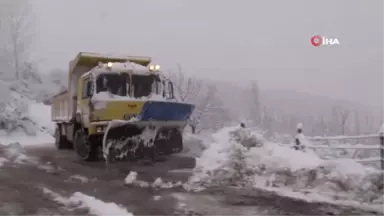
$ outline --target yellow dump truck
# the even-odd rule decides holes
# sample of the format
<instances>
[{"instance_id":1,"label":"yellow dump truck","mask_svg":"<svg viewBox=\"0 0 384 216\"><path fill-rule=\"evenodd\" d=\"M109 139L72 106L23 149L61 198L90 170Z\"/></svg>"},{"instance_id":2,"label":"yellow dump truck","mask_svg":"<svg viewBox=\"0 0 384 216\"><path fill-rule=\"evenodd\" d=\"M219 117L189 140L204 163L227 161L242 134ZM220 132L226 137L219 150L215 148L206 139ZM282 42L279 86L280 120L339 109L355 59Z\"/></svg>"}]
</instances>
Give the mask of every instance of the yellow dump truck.
<instances>
[{"instance_id":1,"label":"yellow dump truck","mask_svg":"<svg viewBox=\"0 0 384 216\"><path fill-rule=\"evenodd\" d=\"M178 102L175 98L173 88L173 83L162 74L159 65L151 65L151 58L134 56L113 56L81 52L69 63L68 89L52 97L51 113L52 119L56 124L55 144L58 149L73 149L82 160L89 161L110 158L108 157L126 158L134 160L147 157L154 158L158 155L168 155L182 151L183 147L182 132L194 108L192 104Z\"/></svg>"}]
</instances>

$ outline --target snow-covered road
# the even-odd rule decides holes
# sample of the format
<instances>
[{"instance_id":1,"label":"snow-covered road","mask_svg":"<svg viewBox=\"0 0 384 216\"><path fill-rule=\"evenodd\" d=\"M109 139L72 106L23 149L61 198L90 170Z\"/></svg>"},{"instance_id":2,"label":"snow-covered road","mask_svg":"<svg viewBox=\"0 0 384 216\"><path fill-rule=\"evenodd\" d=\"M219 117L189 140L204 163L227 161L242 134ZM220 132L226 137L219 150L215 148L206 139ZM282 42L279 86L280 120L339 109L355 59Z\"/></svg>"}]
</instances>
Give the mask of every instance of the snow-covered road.
<instances>
[{"instance_id":1,"label":"snow-covered road","mask_svg":"<svg viewBox=\"0 0 384 216\"><path fill-rule=\"evenodd\" d=\"M52 145L40 147L27 147L23 149L4 147L0 150L0 156L3 160L3 165L0 169L0 214L5 215L35 215L39 214L50 215L104 215L108 214L123 215L223 215L267 215L275 214L298 215L318 215L331 214L366 215L375 213L354 208L316 202L308 202L290 197L282 196L267 191L238 189L230 186L226 187L212 188L202 192L189 192L180 187L158 189L151 187L145 187L138 185L125 185L124 180L128 173L135 170L139 181L151 183L160 177L164 182L185 182L191 173L187 171L195 166L194 158L176 156L165 162L152 166L130 165L126 163L115 163L107 172L104 162L88 163L79 161L72 151L57 151Z\"/></svg>"}]
</instances>

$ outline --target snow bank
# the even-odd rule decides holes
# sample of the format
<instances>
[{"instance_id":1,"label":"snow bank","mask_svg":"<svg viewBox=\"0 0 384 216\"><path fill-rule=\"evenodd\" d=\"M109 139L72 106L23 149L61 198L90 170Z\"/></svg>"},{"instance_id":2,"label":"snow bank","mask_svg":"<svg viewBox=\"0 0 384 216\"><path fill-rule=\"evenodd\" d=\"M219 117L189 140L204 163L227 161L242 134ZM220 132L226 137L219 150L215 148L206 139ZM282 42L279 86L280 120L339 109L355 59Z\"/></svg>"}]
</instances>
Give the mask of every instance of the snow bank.
<instances>
[{"instance_id":1,"label":"snow bank","mask_svg":"<svg viewBox=\"0 0 384 216\"><path fill-rule=\"evenodd\" d=\"M352 200L369 203L383 202L383 172L362 165L352 160L324 160L320 158L313 152L307 152L297 151L287 146L265 140L260 134L249 129L237 127L225 128L212 136L214 140L197 161L197 164L192 176L185 187L190 190L202 190L208 187L215 186L229 186L227 185L262 187L268 187L289 189L297 191L310 191L324 194L325 193L332 197L337 196L347 200Z\"/></svg>"}]
</instances>

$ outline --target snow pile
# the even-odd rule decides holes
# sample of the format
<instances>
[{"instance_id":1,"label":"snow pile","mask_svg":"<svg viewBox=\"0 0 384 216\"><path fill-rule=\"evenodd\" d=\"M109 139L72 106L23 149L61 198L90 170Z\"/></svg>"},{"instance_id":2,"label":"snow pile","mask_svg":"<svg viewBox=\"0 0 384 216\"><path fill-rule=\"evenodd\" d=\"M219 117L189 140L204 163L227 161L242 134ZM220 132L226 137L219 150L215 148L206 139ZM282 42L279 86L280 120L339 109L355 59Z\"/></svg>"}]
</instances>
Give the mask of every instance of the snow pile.
<instances>
[{"instance_id":1,"label":"snow pile","mask_svg":"<svg viewBox=\"0 0 384 216\"><path fill-rule=\"evenodd\" d=\"M167 182L163 181L159 176L158 178L156 178L154 182L153 182L151 186L153 187L151 188L160 189L165 189L178 188L183 186L182 182L180 181L173 183L175 182Z\"/></svg>"},{"instance_id":2,"label":"snow pile","mask_svg":"<svg viewBox=\"0 0 384 216\"><path fill-rule=\"evenodd\" d=\"M137 179L138 173L133 171L131 171L126 177L124 180L124 185L139 186L137 187L144 188L149 188L150 186L150 184L148 182L140 180Z\"/></svg>"},{"instance_id":3,"label":"snow pile","mask_svg":"<svg viewBox=\"0 0 384 216\"><path fill-rule=\"evenodd\" d=\"M5 145L0 144L0 158L2 158L4 163L4 161L22 164L25 163L35 163L36 161L32 158L26 155L25 149L22 147L20 143L16 142Z\"/></svg>"},{"instance_id":4,"label":"snow pile","mask_svg":"<svg viewBox=\"0 0 384 216\"><path fill-rule=\"evenodd\" d=\"M298 151L286 146L276 143L267 141L258 133L246 128L233 127L229 128L225 128L213 135L214 140L198 159L193 175L185 186L190 190L202 190L208 187L217 186L226 186L230 185L237 186L269 187L289 189L296 191L308 191L320 193L325 196L337 197L344 199L370 203L383 203L383 172L362 165L351 160L324 160L318 157L315 153Z\"/></svg>"},{"instance_id":5,"label":"snow pile","mask_svg":"<svg viewBox=\"0 0 384 216\"><path fill-rule=\"evenodd\" d=\"M88 210L90 214L103 216L106 215L122 215L133 216L133 214L129 212L124 208L120 206L115 203L107 203L94 197L78 192L73 193L73 195L68 198L61 195L46 188L42 188L43 192L48 195L52 197L54 201L55 201L70 208L84 208Z\"/></svg>"},{"instance_id":6,"label":"snow pile","mask_svg":"<svg viewBox=\"0 0 384 216\"><path fill-rule=\"evenodd\" d=\"M154 182L151 184L148 182L140 180L137 179L138 173L133 171L131 171L126 177L124 180L124 184L127 185L137 186L143 188L150 188L150 187L154 189L166 189L177 188L181 188L183 185L181 181L175 182L177 183L171 182L164 182L160 177L156 178Z\"/></svg>"},{"instance_id":7,"label":"snow pile","mask_svg":"<svg viewBox=\"0 0 384 216\"><path fill-rule=\"evenodd\" d=\"M137 179L137 174L138 176L137 172L131 171L126 177L124 181L124 183L128 185L129 184L133 184Z\"/></svg>"}]
</instances>

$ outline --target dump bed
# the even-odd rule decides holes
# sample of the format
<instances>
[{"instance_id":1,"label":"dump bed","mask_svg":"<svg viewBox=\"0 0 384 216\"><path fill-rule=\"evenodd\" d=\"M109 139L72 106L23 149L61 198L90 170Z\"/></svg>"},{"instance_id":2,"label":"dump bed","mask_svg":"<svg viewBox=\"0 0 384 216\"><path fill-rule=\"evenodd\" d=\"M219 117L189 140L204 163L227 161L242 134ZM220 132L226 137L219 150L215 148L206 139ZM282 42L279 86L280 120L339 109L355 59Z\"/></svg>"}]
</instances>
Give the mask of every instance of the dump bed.
<instances>
[{"instance_id":1,"label":"dump bed","mask_svg":"<svg viewBox=\"0 0 384 216\"><path fill-rule=\"evenodd\" d=\"M51 115L52 121L59 122L65 122L69 121L72 117L72 112L71 107L69 102L70 98L67 90L62 92L61 92L53 96L52 100L51 111Z\"/></svg>"},{"instance_id":2,"label":"dump bed","mask_svg":"<svg viewBox=\"0 0 384 216\"><path fill-rule=\"evenodd\" d=\"M77 103L75 99L77 91L78 80L82 75L98 65L98 63L119 62L133 62L141 65L145 67L149 65L151 61L151 57L139 56L126 56L106 55L95 53L81 52L69 63L68 80L68 90L59 93L52 98L51 116L53 121L59 122L68 121L72 119L75 115L77 107Z\"/></svg>"}]
</instances>

